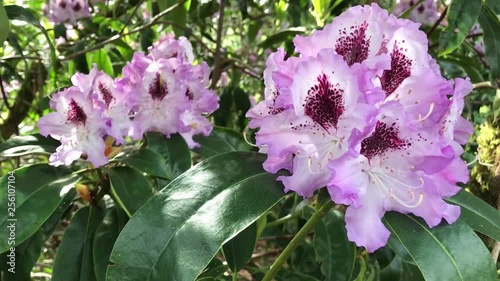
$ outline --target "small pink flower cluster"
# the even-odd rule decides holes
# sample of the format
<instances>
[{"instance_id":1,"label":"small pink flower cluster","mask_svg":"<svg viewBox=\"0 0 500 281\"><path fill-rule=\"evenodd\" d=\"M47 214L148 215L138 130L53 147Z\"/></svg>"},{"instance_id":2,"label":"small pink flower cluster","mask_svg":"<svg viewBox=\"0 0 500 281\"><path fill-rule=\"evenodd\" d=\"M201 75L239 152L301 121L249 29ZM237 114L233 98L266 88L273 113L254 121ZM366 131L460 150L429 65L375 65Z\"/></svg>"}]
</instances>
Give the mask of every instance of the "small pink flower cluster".
<instances>
[{"instance_id":1,"label":"small pink flower cluster","mask_svg":"<svg viewBox=\"0 0 500 281\"><path fill-rule=\"evenodd\" d=\"M61 142L61 145L49 160L51 165L68 165L85 154L96 168L107 163L105 138L109 136L114 138L117 144L122 144L129 135L135 140L141 140L144 133L150 131L159 131L168 137L172 134L181 133L191 149L199 145L192 140L193 135L200 134L209 135L213 126L205 116L218 109L218 96L208 88L210 70L205 62L193 66L194 57L191 45L186 38L180 37L178 41L172 36L165 36L150 49L148 56L140 52L136 52L131 62L123 68L123 77L115 81L95 66L88 75L77 73L72 78L73 86L53 95L50 106L56 111L40 118L38 124L41 134L45 136L50 135Z\"/></svg>"},{"instance_id":2,"label":"small pink flower cluster","mask_svg":"<svg viewBox=\"0 0 500 281\"><path fill-rule=\"evenodd\" d=\"M427 52L428 40L417 23L397 18L375 4L370 6L355 6L336 17L332 23L306 37L298 36L294 39L295 49L302 56L285 59L286 53L281 49L269 56L264 74L265 98L247 113L251 120L248 126L259 129L256 135L256 143L268 157L263 167L272 174L283 168L290 171L292 175L279 177L287 191L294 191L305 197L311 197L316 190L326 186L334 203L349 205L345 218L349 239L372 252L386 244L390 233L380 220L386 211L412 213L423 218L431 228L440 223L443 218L452 224L460 215L460 208L446 203L442 198L454 195L461 189L455 183L468 181L468 169L460 157L464 149L459 145L466 143L473 126L460 116L464 105L464 97L473 89L468 79L447 80L442 77L436 62Z\"/></svg>"}]
</instances>

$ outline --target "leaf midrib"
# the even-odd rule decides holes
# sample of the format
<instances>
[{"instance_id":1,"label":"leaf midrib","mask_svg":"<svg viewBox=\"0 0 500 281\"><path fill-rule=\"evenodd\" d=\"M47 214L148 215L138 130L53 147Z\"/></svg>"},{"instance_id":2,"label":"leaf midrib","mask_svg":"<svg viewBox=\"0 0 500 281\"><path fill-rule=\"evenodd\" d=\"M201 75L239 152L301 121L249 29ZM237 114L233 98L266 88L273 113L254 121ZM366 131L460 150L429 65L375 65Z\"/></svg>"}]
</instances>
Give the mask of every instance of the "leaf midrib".
<instances>
[{"instance_id":1,"label":"leaf midrib","mask_svg":"<svg viewBox=\"0 0 500 281\"><path fill-rule=\"evenodd\" d=\"M178 227L162 248L160 255L156 258L154 263L152 267L150 268L146 281L150 281L151 279L150 278L159 260L159 258L165 251L168 246L172 240L177 234L184 224L183 224L179 227ZM268 174L267 172L262 172L245 178L230 185L229 186L229 187L224 189L220 192L214 193L211 197L204 201L207 202L214 198L218 195L223 191L233 189L233 188L241 183L253 178L256 177ZM194 215L196 215L201 208L206 205L205 203L201 205L183 221L186 222L190 220Z\"/></svg>"}]
</instances>

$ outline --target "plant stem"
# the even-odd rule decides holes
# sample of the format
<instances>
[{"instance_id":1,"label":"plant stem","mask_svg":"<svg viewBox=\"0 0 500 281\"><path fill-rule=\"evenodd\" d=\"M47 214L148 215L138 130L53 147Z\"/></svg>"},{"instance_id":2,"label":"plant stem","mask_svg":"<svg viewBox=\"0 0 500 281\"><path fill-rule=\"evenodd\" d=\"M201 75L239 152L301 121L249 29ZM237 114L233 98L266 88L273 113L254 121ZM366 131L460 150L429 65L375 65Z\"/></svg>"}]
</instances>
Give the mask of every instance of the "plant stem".
<instances>
[{"instance_id":1,"label":"plant stem","mask_svg":"<svg viewBox=\"0 0 500 281\"><path fill-rule=\"evenodd\" d=\"M333 201L329 201L324 205L315 211L315 212L311 217L290 242L276 260L264 277L261 281L271 281L286 262L289 257L292 253L307 236L316 226L321 220L321 219L334 205Z\"/></svg>"}]
</instances>

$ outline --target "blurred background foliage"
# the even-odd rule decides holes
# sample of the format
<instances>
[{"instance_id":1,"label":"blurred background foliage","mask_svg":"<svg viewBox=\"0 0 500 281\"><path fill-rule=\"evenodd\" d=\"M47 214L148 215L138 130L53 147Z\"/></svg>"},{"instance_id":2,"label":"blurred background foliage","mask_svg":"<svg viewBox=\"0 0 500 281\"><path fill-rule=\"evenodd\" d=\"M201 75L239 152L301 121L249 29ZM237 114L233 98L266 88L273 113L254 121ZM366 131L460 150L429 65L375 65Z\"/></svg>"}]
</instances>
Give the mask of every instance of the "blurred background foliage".
<instances>
[{"instance_id":1,"label":"blurred background foliage","mask_svg":"<svg viewBox=\"0 0 500 281\"><path fill-rule=\"evenodd\" d=\"M307 34L327 23L350 6L375 2L391 11L396 5L396 0L277 0L183 0L108 0L92 4L92 16L81 20L74 24L51 24L43 14L44 0L17 1L4 0L0 10L0 41L6 40L0 48L0 88L2 97L0 101L0 162L2 175L23 165L47 162L47 155L38 153L22 153L12 158L8 151L18 136L37 133L36 121L49 111L50 94L71 85L70 77L77 72L87 73L93 63L113 77L119 77L123 66L130 60L135 51L144 51L163 34L173 32L178 36L185 36L192 43L197 59L206 61L212 68L212 87L220 97L220 108L213 115L213 120L217 126L229 128L248 136L251 142L251 133L246 131L247 121L244 116L247 110L262 98L264 86L262 76L267 56L279 47L283 47L290 56L294 53L292 39L297 34ZM498 19L500 12L500 0L472 1L480 4L459 13L449 13L453 18L446 17L451 1L438 1L443 15L435 24L422 25L421 29L429 35L429 49L447 79L469 76L475 86L474 91L467 97L464 115L475 124L476 133L466 147L464 159L471 166L471 178L467 188L496 208L500 208L500 93L500 25ZM268 219L273 220L286 217L287 221L278 221L260 232L252 258L238 278L245 280L259 280L262 276L261 268L272 260L311 214L309 202L292 195L276 207ZM321 263L314 258L313 240L306 240L292 257L289 268L282 271L280 280L311 280L305 276L321 277ZM34 280L47 280L51 276L53 258L68 221L63 220L45 242L42 253L32 274ZM394 255L391 251L382 249L373 257L357 251L356 258L362 261L356 268L363 280L370 280L373 272L385 277L384 268L402 261L393 259ZM204 274L220 271L222 275L229 267L215 258ZM405 274L417 281L419 273L412 264L405 264ZM47 147L56 147L58 142L49 139L38 141ZM492 240L485 238L485 243L492 248L498 247ZM215 134L223 134L226 129L216 128ZM159 182L152 186L163 187L166 182ZM482 29L472 27L479 22ZM201 156L193 154L195 161ZM175 10L167 12L175 4ZM85 198L85 190L79 194Z\"/></svg>"}]
</instances>

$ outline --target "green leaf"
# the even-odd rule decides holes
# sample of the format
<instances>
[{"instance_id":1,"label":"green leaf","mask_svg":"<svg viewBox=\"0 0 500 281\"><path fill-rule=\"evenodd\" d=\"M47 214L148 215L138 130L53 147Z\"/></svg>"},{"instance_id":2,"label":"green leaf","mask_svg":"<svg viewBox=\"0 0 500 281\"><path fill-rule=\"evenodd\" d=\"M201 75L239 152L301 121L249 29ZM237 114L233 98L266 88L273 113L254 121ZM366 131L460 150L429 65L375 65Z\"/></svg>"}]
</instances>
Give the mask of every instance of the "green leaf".
<instances>
[{"instance_id":1,"label":"green leaf","mask_svg":"<svg viewBox=\"0 0 500 281\"><path fill-rule=\"evenodd\" d=\"M230 122L232 118L233 113L232 112L233 102L232 87L226 87L223 91L222 95L220 97L219 104L219 108L213 113L214 121L217 126L220 126L227 127Z\"/></svg>"},{"instance_id":2,"label":"green leaf","mask_svg":"<svg viewBox=\"0 0 500 281\"><path fill-rule=\"evenodd\" d=\"M500 241L500 212L484 201L472 194L462 189L458 194L450 198L447 198L446 201L461 206L461 214L460 219L473 229L498 241Z\"/></svg>"},{"instance_id":3,"label":"green leaf","mask_svg":"<svg viewBox=\"0 0 500 281\"><path fill-rule=\"evenodd\" d=\"M3 275L4 281L31 281L31 272L33 268L40 256L41 251L47 239L52 233L57 225L60 221L62 216L71 204L76 195L76 191L72 188L64 197L56 210L47 220L38 231L22 243L20 245L16 245L15 249L16 261L14 274L6 270ZM0 256L0 263L5 264L10 259L6 258L9 251Z\"/></svg>"},{"instance_id":4,"label":"green leaf","mask_svg":"<svg viewBox=\"0 0 500 281\"><path fill-rule=\"evenodd\" d=\"M479 237L475 234L471 228L461 221L458 221L450 225L445 224L429 229L423 220L414 217L393 212L388 212L384 217L383 221L392 234L390 238L399 240L421 271L426 280L496 280L496 270L491 258L489 251ZM406 253L400 253L398 249L392 248L398 256L404 256Z\"/></svg>"},{"instance_id":5,"label":"green leaf","mask_svg":"<svg viewBox=\"0 0 500 281\"><path fill-rule=\"evenodd\" d=\"M0 3L0 46L3 46L4 41L7 39L9 33L10 27L10 26L6 11L2 3Z\"/></svg>"},{"instance_id":6,"label":"green leaf","mask_svg":"<svg viewBox=\"0 0 500 281\"><path fill-rule=\"evenodd\" d=\"M492 81L496 87L500 87L500 21L496 15L489 6L484 5L479 16L479 22L482 28L484 33L484 38L485 52L486 58L491 68Z\"/></svg>"},{"instance_id":7,"label":"green leaf","mask_svg":"<svg viewBox=\"0 0 500 281\"><path fill-rule=\"evenodd\" d=\"M146 134L147 144L147 148L157 153L162 156L166 165L167 175L169 179L174 179L191 167L191 153L184 139L178 134L173 135L167 139L163 134L151 132Z\"/></svg>"},{"instance_id":8,"label":"green leaf","mask_svg":"<svg viewBox=\"0 0 500 281\"><path fill-rule=\"evenodd\" d=\"M272 47L274 45L279 44L289 39L298 34L302 34L305 33L305 29L302 27L293 27L278 32L268 37L262 42L258 44L259 46L260 47L264 49Z\"/></svg>"},{"instance_id":9,"label":"green leaf","mask_svg":"<svg viewBox=\"0 0 500 281\"><path fill-rule=\"evenodd\" d=\"M191 5L191 0L188 0L183 4L173 10L163 17L165 20L174 22L180 26L184 26L187 20L187 16ZM161 0L157 1L160 11L164 11L178 2L179 1L173 0ZM184 29L180 28L176 26L172 26L174 32L177 37L184 35Z\"/></svg>"},{"instance_id":10,"label":"green leaf","mask_svg":"<svg viewBox=\"0 0 500 281\"><path fill-rule=\"evenodd\" d=\"M52 279L52 281L95 281L96 277L94 269L92 250L92 245L96 230L103 217L102 211L95 207L84 207L76 212L65 232L55 258Z\"/></svg>"},{"instance_id":11,"label":"green leaf","mask_svg":"<svg viewBox=\"0 0 500 281\"><path fill-rule=\"evenodd\" d=\"M469 31L476 22L481 10L481 0L454 0L450 5L448 9L447 21L448 23L447 27L443 31L439 39L440 56L448 54L452 52L460 46L467 36Z\"/></svg>"},{"instance_id":12,"label":"green leaf","mask_svg":"<svg viewBox=\"0 0 500 281\"><path fill-rule=\"evenodd\" d=\"M316 253L317 260L322 261L321 271L328 280L336 280L340 281L344 280L348 281L354 278L354 272L356 253L356 245L348 240L345 225L344 217L341 212L333 210L327 213L315 230L314 241L314 246Z\"/></svg>"},{"instance_id":13,"label":"green leaf","mask_svg":"<svg viewBox=\"0 0 500 281\"><path fill-rule=\"evenodd\" d=\"M38 164L27 166L13 171L15 180L10 182L8 173L0 179L0 186L2 186L0 194L0 205L5 206L6 211L0 213L0 228L5 229L15 221L8 220L15 218L16 243L20 244L36 232L57 208L62 198L61 192L72 187L81 178L74 176L68 176L71 171L66 168L58 168L49 166L46 164ZM3 252L10 248L8 244L8 238L9 232L5 231L0 231L0 252ZM8 196L9 191L12 193L15 189L15 196ZM7 209L7 207L15 207L15 212ZM9 217L11 212L13 216ZM15 202L15 206L11 204Z\"/></svg>"},{"instance_id":14,"label":"green leaf","mask_svg":"<svg viewBox=\"0 0 500 281\"><path fill-rule=\"evenodd\" d=\"M424 281L424 278L418 267L415 265L403 262L397 255L392 260L389 265L382 270L380 272L379 280L383 281L387 280L396 281Z\"/></svg>"},{"instance_id":15,"label":"green leaf","mask_svg":"<svg viewBox=\"0 0 500 281\"><path fill-rule=\"evenodd\" d=\"M128 155L124 156L119 156L113 159L111 162L117 162L125 164L134 168L149 175L164 178L171 178L173 175L169 174L170 170L162 156L152 150L148 149L141 149L136 151L135 151Z\"/></svg>"},{"instance_id":16,"label":"green leaf","mask_svg":"<svg viewBox=\"0 0 500 281\"><path fill-rule=\"evenodd\" d=\"M87 53L86 56L89 69L93 69L93 64L97 65L98 70L101 70L107 74L112 77L114 77L114 72L110 57L108 55L106 50L104 49L99 49L98 51Z\"/></svg>"},{"instance_id":17,"label":"green leaf","mask_svg":"<svg viewBox=\"0 0 500 281\"><path fill-rule=\"evenodd\" d=\"M200 135L195 136L194 140L200 144L200 147L193 150L195 152L205 159L215 155L227 152L236 151L249 151L253 148L248 144L247 144L241 134L233 130L226 128L218 127L214 127L212 133L207 137Z\"/></svg>"},{"instance_id":18,"label":"green leaf","mask_svg":"<svg viewBox=\"0 0 500 281\"><path fill-rule=\"evenodd\" d=\"M10 20L17 20L26 22L40 29L48 42L51 55L51 60L54 65L57 59L56 52L54 44L45 28L41 25L39 19L36 17L34 12L30 10L17 5L8 5L4 6L8 17Z\"/></svg>"},{"instance_id":19,"label":"green leaf","mask_svg":"<svg viewBox=\"0 0 500 281\"><path fill-rule=\"evenodd\" d=\"M252 223L252 224L226 243L223 247L223 252L227 262L231 271L236 272L240 271L251 258L252 256L256 241L257 233L257 222Z\"/></svg>"},{"instance_id":20,"label":"green leaf","mask_svg":"<svg viewBox=\"0 0 500 281\"><path fill-rule=\"evenodd\" d=\"M138 171L130 167L123 167L115 167L109 170L108 174L111 186L111 191L115 198L128 215L130 217L150 199L153 195L153 193L150 185L146 178Z\"/></svg>"},{"instance_id":21,"label":"green leaf","mask_svg":"<svg viewBox=\"0 0 500 281\"><path fill-rule=\"evenodd\" d=\"M113 207L108 212L102 221L97 228L94 239L93 244L93 259L96 276L96 281L104 281L106 277L106 272L108 264L112 249L117 238L122 228L119 221L120 220L118 212L123 212L119 208Z\"/></svg>"},{"instance_id":22,"label":"green leaf","mask_svg":"<svg viewBox=\"0 0 500 281\"><path fill-rule=\"evenodd\" d=\"M233 152L213 157L200 163L180 176L163 189L133 216L120 235L116 243L111 256L112 265L108 266L107 281L152 280L193 280L213 258L223 244L254 222L284 196L282 183L276 181L277 175L269 174L263 170L262 166L265 156L257 153Z\"/></svg>"},{"instance_id":23,"label":"green leaf","mask_svg":"<svg viewBox=\"0 0 500 281\"><path fill-rule=\"evenodd\" d=\"M49 154L53 153L60 144L60 142L51 138L46 138L39 134L32 134L34 135L16 136L11 138L4 142L0 144L0 157L16 157L36 153L45 154Z\"/></svg>"},{"instance_id":24,"label":"green leaf","mask_svg":"<svg viewBox=\"0 0 500 281\"><path fill-rule=\"evenodd\" d=\"M248 94L239 87L237 87L232 91L233 93L233 97L234 107L236 112L237 118L237 126L238 124L240 130L242 131L246 128L247 119L245 116L246 112L250 109L251 105L250 100Z\"/></svg>"}]
</instances>

